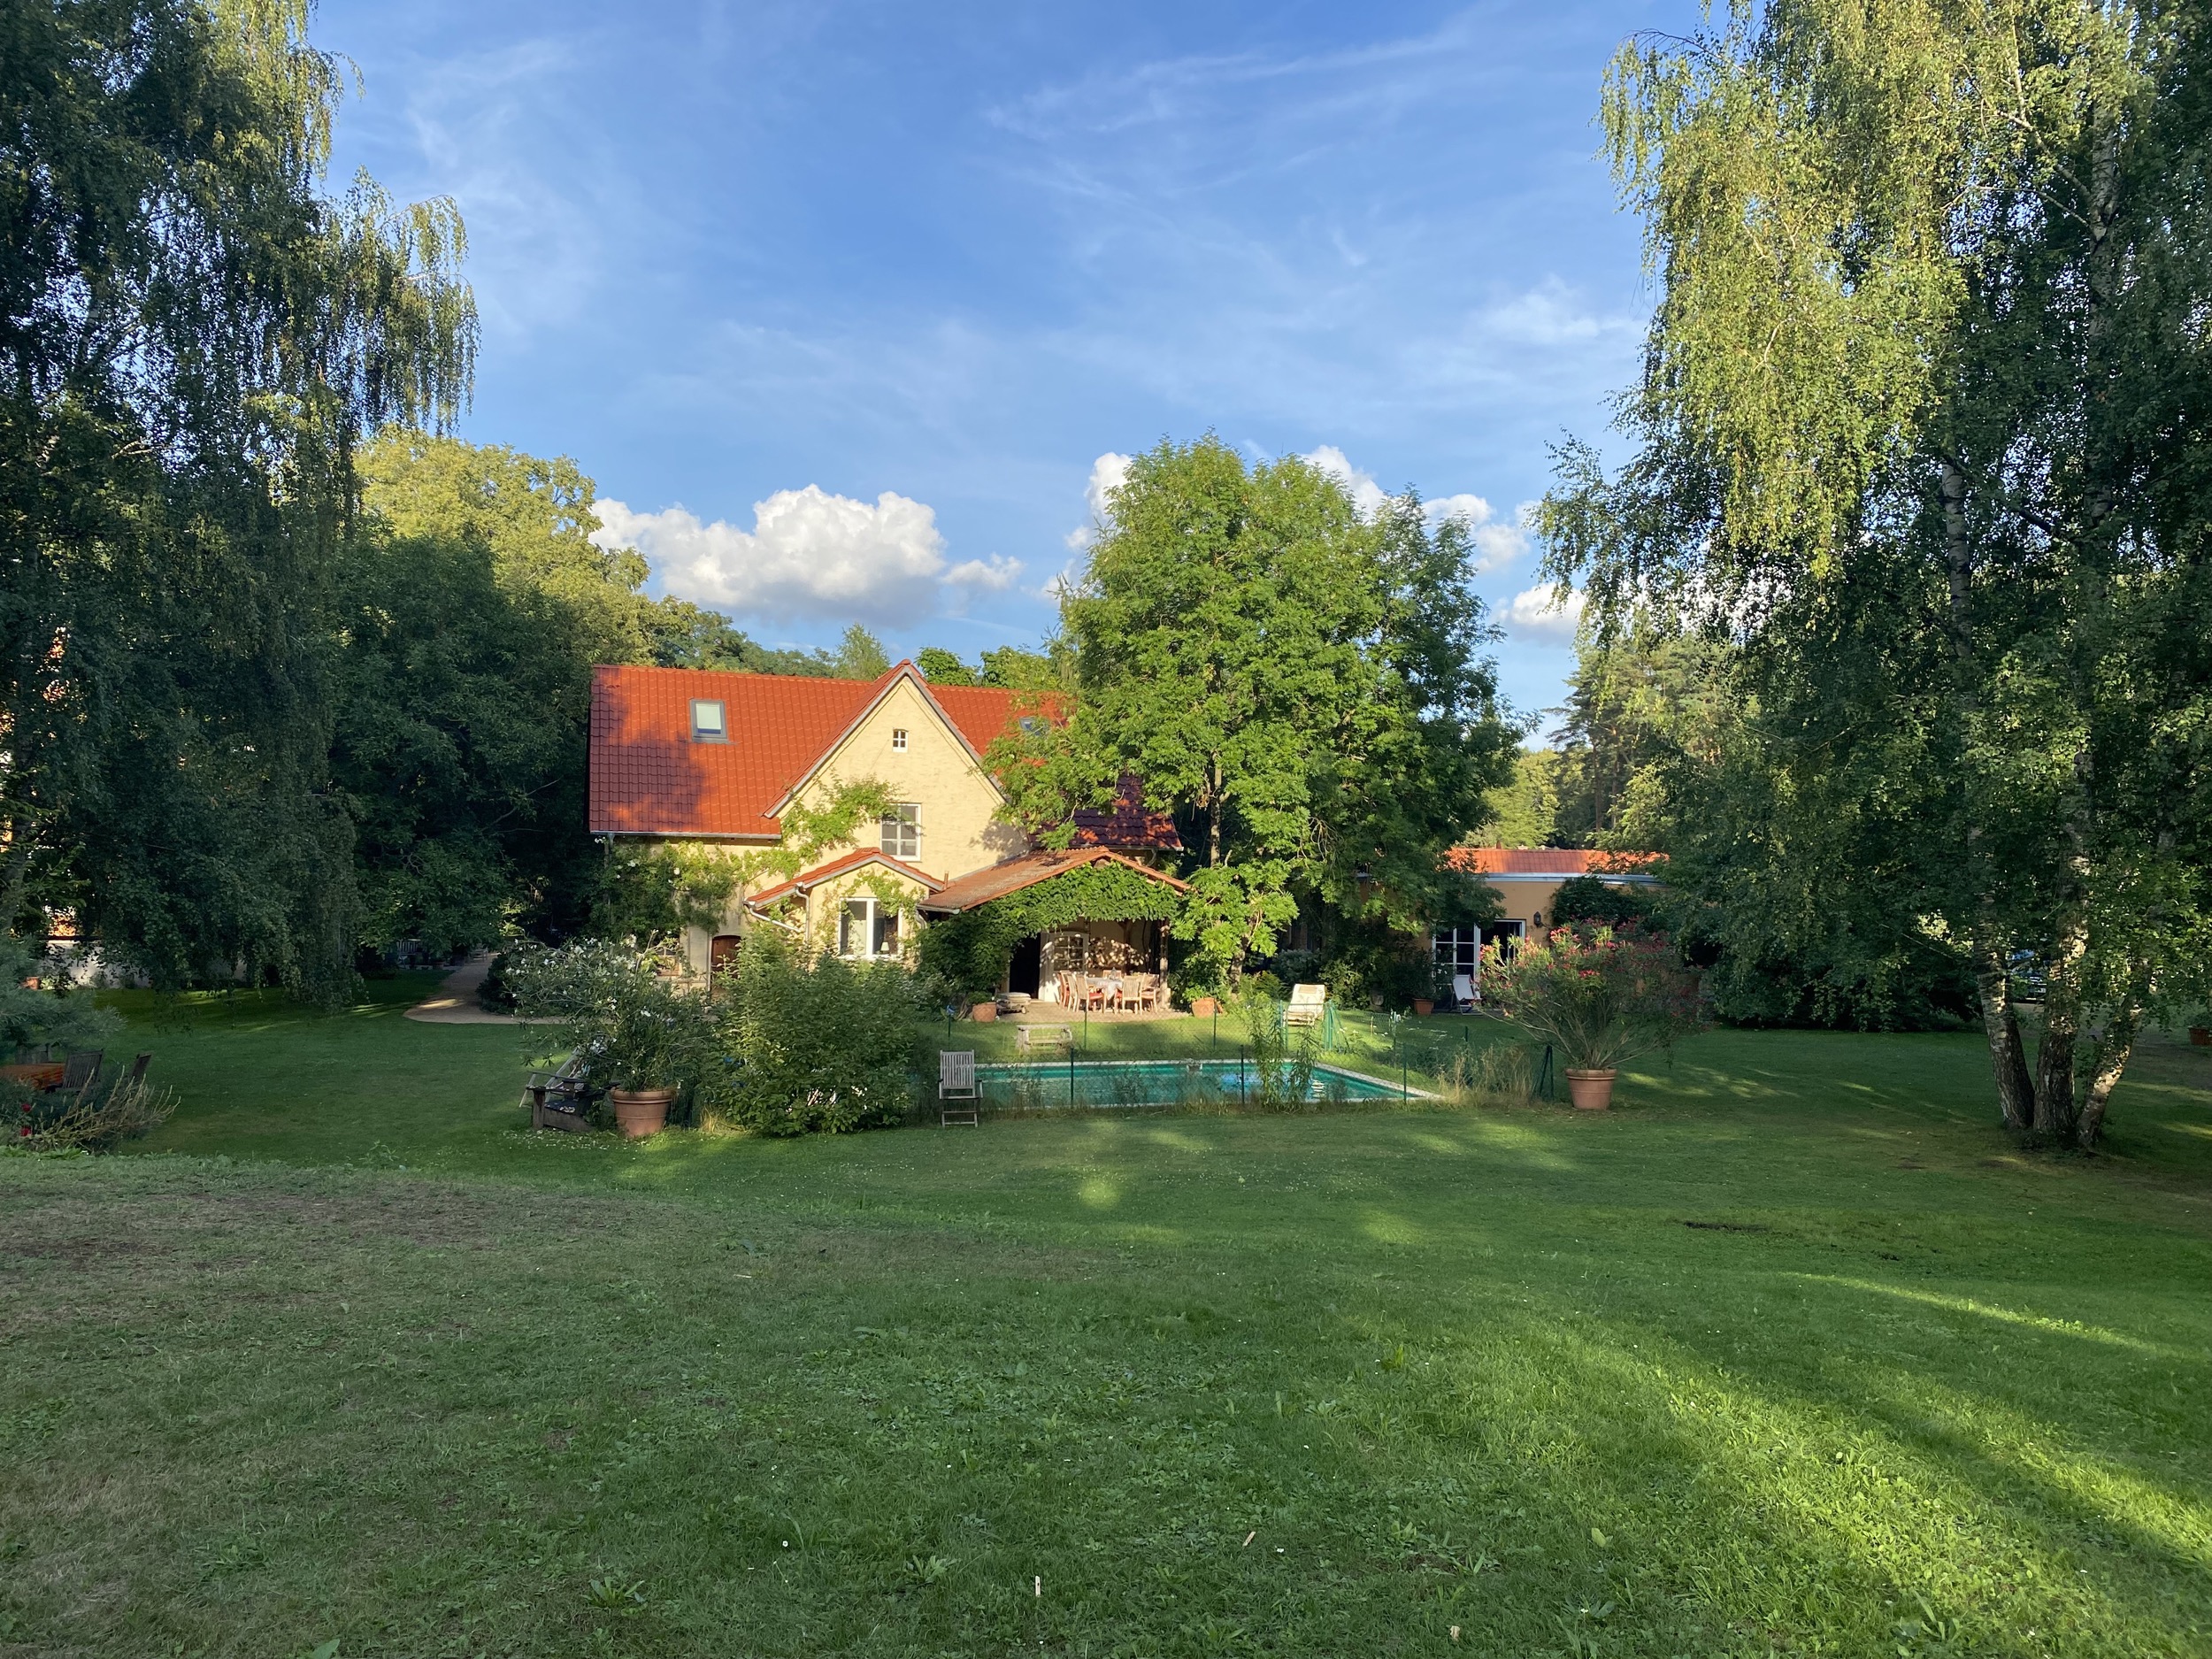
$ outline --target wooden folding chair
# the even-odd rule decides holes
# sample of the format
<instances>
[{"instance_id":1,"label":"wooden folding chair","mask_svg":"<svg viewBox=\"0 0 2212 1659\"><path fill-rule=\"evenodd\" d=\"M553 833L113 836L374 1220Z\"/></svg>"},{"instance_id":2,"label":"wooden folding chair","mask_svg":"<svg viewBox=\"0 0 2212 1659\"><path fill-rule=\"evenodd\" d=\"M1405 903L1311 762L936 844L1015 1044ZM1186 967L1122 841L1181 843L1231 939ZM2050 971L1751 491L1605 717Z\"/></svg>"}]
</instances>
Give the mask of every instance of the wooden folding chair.
<instances>
[{"instance_id":1,"label":"wooden folding chair","mask_svg":"<svg viewBox=\"0 0 2212 1659\"><path fill-rule=\"evenodd\" d=\"M973 1051L940 1051L940 1074L941 1127L960 1123L972 1126L979 1125L979 1104Z\"/></svg>"}]
</instances>

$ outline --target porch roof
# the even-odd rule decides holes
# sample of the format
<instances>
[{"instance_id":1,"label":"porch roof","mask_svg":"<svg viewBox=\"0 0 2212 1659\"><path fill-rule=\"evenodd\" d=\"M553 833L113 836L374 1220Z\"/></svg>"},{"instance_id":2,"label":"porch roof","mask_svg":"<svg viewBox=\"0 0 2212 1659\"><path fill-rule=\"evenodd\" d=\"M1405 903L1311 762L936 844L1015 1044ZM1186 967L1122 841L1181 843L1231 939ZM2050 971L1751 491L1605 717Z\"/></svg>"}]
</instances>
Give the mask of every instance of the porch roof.
<instances>
[{"instance_id":1,"label":"porch roof","mask_svg":"<svg viewBox=\"0 0 2212 1659\"><path fill-rule=\"evenodd\" d=\"M1104 847L1084 847L1033 852L957 879L919 902L918 908L925 913L956 914L1002 897L1072 870L1091 864L1108 862L1118 864L1180 893L1188 890L1186 883Z\"/></svg>"},{"instance_id":2,"label":"porch roof","mask_svg":"<svg viewBox=\"0 0 2212 1659\"><path fill-rule=\"evenodd\" d=\"M795 894L805 893L820 883L876 863L931 891L941 886L935 879L901 860L872 849L861 849L754 895L747 902L756 906L764 906Z\"/></svg>"}]
</instances>

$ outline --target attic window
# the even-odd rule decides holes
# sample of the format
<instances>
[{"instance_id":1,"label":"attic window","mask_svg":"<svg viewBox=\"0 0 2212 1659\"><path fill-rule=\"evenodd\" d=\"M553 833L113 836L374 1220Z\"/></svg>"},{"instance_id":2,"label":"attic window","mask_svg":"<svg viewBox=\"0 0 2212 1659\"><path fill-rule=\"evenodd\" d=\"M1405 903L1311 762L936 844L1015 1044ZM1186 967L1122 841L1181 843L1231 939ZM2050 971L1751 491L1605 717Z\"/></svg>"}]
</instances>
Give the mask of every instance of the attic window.
<instances>
[{"instance_id":1,"label":"attic window","mask_svg":"<svg viewBox=\"0 0 2212 1659\"><path fill-rule=\"evenodd\" d=\"M891 748L895 751L905 751L908 747L908 730L904 728L894 728L891 734Z\"/></svg>"},{"instance_id":2,"label":"attic window","mask_svg":"<svg viewBox=\"0 0 2212 1659\"><path fill-rule=\"evenodd\" d=\"M694 700L690 703L692 739L695 742L727 742L727 736L724 703L718 700Z\"/></svg>"}]
</instances>

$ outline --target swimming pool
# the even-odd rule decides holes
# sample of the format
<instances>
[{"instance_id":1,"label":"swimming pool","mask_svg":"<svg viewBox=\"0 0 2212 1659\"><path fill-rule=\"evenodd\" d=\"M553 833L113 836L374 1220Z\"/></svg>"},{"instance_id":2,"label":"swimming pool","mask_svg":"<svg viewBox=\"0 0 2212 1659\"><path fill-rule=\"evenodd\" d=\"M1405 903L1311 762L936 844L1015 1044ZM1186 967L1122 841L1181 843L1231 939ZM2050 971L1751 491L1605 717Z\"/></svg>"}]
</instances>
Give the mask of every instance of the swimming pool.
<instances>
[{"instance_id":1,"label":"swimming pool","mask_svg":"<svg viewBox=\"0 0 2212 1659\"><path fill-rule=\"evenodd\" d=\"M1040 1059L1033 1062L978 1064L977 1083L984 1105L1014 1110L1045 1110L1071 1107L1190 1107L1258 1102L1263 1078L1259 1067L1239 1060L1100 1062ZM1400 1098L1404 1093L1425 1099L1423 1090L1404 1091L1399 1083L1336 1067L1313 1066L1305 1098L1314 1103ZM1278 1071L1287 1089L1292 1068L1286 1063Z\"/></svg>"}]
</instances>

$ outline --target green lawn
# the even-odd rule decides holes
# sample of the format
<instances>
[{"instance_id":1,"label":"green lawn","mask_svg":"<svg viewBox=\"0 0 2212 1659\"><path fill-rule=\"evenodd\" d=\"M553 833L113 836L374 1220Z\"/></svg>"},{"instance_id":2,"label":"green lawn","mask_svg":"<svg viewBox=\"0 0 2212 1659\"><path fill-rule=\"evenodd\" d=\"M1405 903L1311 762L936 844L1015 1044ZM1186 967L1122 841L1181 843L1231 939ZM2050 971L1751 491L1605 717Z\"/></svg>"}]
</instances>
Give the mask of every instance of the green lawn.
<instances>
[{"instance_id":1,"label":"green lawn","mask_svg":"<svg viewBox=\"0 0 2212 1659\"><path fill-rule=\"evenodd\" d=\"M514 1033L402 1021L421 982L391 982L378 1003L326 1018L255 998L211 999L142 1033L186 1104L143 1157L0 1161L0 1655L365 1655L791 1654L2172 1655L2212 1649L2212 1056L2160 1043L2122 1089L2109 1157L2022 1158L1992 1131L1974 1039L1716 1033L1625 1077L1616 1113L1421 1108L1277 1118L1084 1115L787 1143L675 1133L641 1146L519 1132ZM1135 1055L1208 1032L1094 1025L1094 1052ZM1413 1041L1421 1054L1498 1033L1440 1019ZM989 1055L1010 1034L962 1027Z\"/></svg>"}]
</instances>

